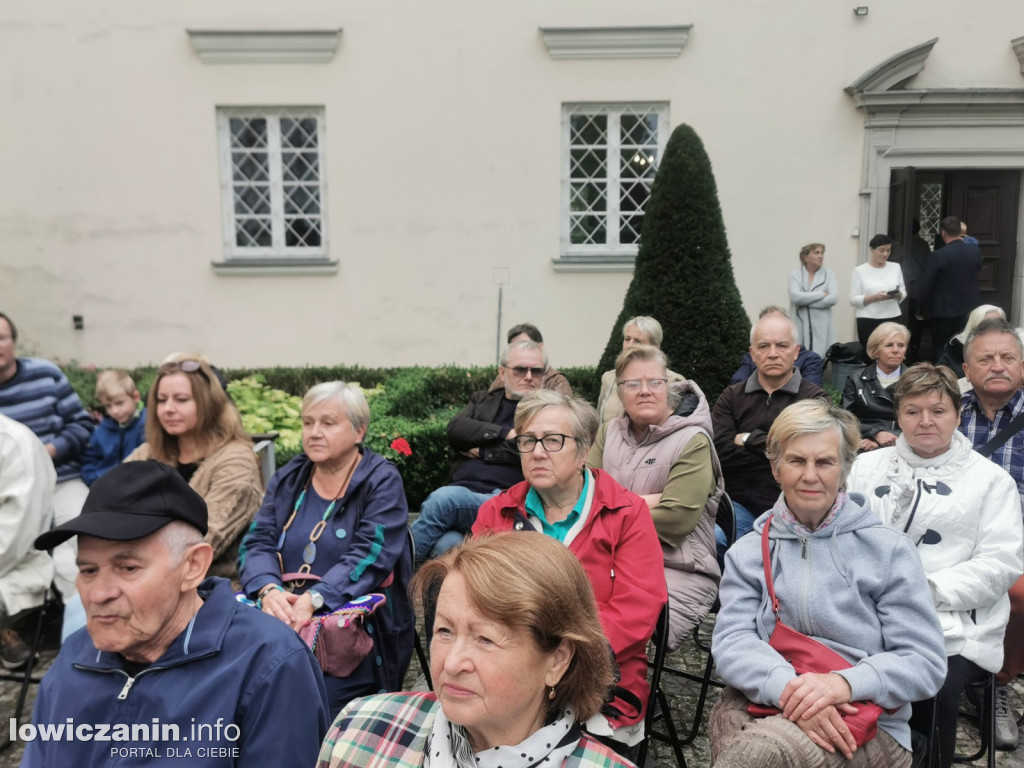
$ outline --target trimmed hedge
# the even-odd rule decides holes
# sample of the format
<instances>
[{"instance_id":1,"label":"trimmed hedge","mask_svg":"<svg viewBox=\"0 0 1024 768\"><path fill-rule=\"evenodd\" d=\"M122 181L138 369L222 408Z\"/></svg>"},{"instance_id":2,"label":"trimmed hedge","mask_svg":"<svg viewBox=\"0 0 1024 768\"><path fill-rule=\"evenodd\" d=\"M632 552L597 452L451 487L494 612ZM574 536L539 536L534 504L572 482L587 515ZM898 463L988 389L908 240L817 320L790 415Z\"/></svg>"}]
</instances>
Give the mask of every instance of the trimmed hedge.
<instances>
[{"instance_id":1,"label":"trimmed hedge","mask_svg":"<svg viewBox=\"0 0 1024 768\"><path fill-rule=\"evenodd\" d=\"M417 367L403 368L324 367L247 369L227 369L223 371L231 389L243 388L244 396L236 397L246 425L259 424L259 428L250 431L264 431L268 420L273 424L275 418L287 418L287 428L294 430L294 420L281 415L287 410L281 403L283 393L301 398L310 387L321 382L338 380L358 383L366 394L370 405L371 419L365 442L374 451L393 461L400 469L411 509L415 510L431 491L447 483L451 459L446 432L447 423L468 401L473 392L487 388L496 375L495 367L461 367L447 365L434 368ZM97 370L70 364L62 367L73 387L87 408L101 410L94 396ZM579 396L595 403L600 387L600 374L590 366L561 369ZM128 370L144 397L156 376L156 366L146 366ZM302 449L294 439L276 446L276 459L279 468ZM390 446L397 438L405 438L412 452L409 456Z\"/></svg>"}]
</instances>

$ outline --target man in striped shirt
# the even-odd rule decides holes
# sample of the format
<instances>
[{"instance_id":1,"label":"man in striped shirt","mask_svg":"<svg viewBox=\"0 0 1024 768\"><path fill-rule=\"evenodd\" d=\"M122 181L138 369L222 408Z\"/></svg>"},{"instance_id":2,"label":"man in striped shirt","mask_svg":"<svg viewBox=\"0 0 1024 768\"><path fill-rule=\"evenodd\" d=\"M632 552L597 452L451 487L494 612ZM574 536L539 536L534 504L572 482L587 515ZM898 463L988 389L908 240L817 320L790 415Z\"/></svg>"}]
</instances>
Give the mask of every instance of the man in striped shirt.
<instances>
[{"instance_id":1,"label":"man in striped shirt","mask_svg":"<svg viewBox=\"0 0 1024 768\"><path fill-rule=\"evenodd\" d=\"M57 477L57 484L53 496L55 524L60 524L78 515L89 490L80 478L80 462L95 425L65 376L57 366L46 360L16 356L17 328L8 316L0 312L0 413L24 424L40 439L53 462ZM74 544L63 544L53 552L56 569L55 583L66 600L73 594L77 571Z\"/></svg>"},{"instance_id":2,"label":"man in striped shirt","mask_svg":"<svg viewBox=\"0 0 1024 768\"><path fill-rule=\"evenodd\" d=\"M1005 430L1018 415L1024 412L1024 392L1022 386L1024 347L1015 330L1002 319L989 319L979 324L966 340L964 371L974 390L963 396L960 431L971 440L975 450L979 450ZM996 745L999 749L1014 750L1018 743L1018 730L1015 718L1009 707L1007 683L1024 670L1024 576L1009 589L1011 611L1005 634L1003 667L999 674L996 696ZM1024 492L1024 423L1013 426L1013 434L993 451L989 458L1008 472L1017 483L1023 500Z\"/></svg>"}]
</instances>

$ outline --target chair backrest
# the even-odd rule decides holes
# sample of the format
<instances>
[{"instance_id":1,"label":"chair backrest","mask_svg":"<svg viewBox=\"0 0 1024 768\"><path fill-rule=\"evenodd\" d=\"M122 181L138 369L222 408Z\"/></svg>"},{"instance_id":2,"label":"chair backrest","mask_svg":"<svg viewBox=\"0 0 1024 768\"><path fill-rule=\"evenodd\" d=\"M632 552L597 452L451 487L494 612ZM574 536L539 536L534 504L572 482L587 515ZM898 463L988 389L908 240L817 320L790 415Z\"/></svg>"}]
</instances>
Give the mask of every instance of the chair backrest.
<instances>
[{"instance_id":1,"label":"chair backrest","mask_svg":"<svg viewBox=\"0 0 1024 768\"><path fill-rule=\"evenodd\" d=\"M667 601L663 606L658 619L652 639L655 650L653 660L650 664L651 674L649 683L650 691L647 703L644 724L644 732L639 751L637 765L643 766L648 752L657 706L657 695L660 688L660 681L668 649L670 617L670 608Z\"/></svg>"},{"instance_id":2,"label":"chair backrest","mask_svg":"<svg viewBox=\"0 0 1024 768\"><path fill-rule=\"evenodd\" d=\"M727 542L727 548L732 546L735 541L736 528L735 519L735 512L731 498L723 491L718 507L716 519L718 526L722 529L726 536Z\"/></svg>"}]
</instances>

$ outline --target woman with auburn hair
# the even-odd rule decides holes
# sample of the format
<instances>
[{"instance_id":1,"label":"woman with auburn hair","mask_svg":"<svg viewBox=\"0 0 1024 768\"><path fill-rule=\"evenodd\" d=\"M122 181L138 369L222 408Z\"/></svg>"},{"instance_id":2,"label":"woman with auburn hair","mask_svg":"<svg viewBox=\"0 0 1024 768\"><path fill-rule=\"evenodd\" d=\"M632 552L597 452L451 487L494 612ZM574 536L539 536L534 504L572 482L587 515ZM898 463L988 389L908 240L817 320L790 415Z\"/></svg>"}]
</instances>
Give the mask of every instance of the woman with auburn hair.
<instances>
[{"instance_id":1,"label":"woman with auburn hair","mask_svg":"<svg viewBox=\"0 0 1024 768\"><path fill-rule=\"evenodd\" d=\"M946 671L942 635L923 570L912 542L876 519L861 496L845 493L844 485L860 440L855 416L820 400L803 400L786 407L770 427L765 452L782 491L774 507L757 519L753 530L727 551L712 650L719 674L727 685L708 722L715 768L909 768L912 759L910 703L935 694ZM796 668L794 648L783 642L789 628L824 646L833 657L816 669ZM874 709L865 704L877 704L877 733L857 728L849 716Z\"/></svg>"},{"instance_id":2,"label":"woman with auburn hair","mask_svg":"<svg viewBox=\"0 0 1024 768\"><path fill-rule=\"evenodd\" d=\"M629 764L581 730L583 721L598 711L612 680L612 669L591 586L583 568L570 551L555 540L537 533L527 532L473 538L422 566L412 580L412 590L424 607L436 596L429 663L436 692L379 694L354 701L340 713L323 743L318 768L359 768L367 766L491 767L524 768L541 764L569 768L628 768Z\"/></svg>"},{"instance_id":3,"label":"woman with auburn hair","mask_svg":"<svg viewBox=\"0 0 1024 768\"><path fill-rule=\"evenodd\" d=\"M240 541L262 500L263 490L252 442L243 428L237 409L232 405L212 368L204 358L182 357L160 366L147 398L146 442L130 454L124 461L153 459L174 467L207 504L209 517L209 531L206 538L214 549L214 558L209 575L237 578L236 563Z\"/></svg>"},{"instance_id":4,"label":"woman with auburn hair","mask_svg":"<svg viewBox=\"0 0 1024 768\"><path fill-rule=\"evenodd\" d=\"M833 322L833 308L838 300L837 280L833 271L823 266L825 247L822 243L810 243L802 247L798 256L802 266L789 273L790 316L798 329L800 347L813 351L824 359L829 348L835 341Z\"/></svg>"},{"instance_id":5,"label":"woman with auburn hair","mask_svg":"<svg viewBox=\"0 0 1024 768\"><path fill-rule=\"evenodd\" d=\"M861 434L861 451L867 451L882 447L894 445L900 432L896 417L892 388L904 371L904 362L910 339L910 330L897 322L884 322L873 330L867 343L867 354L874 362L847 378L842 397L842 406L858 417Z\"/></svg>"}]
</instances>

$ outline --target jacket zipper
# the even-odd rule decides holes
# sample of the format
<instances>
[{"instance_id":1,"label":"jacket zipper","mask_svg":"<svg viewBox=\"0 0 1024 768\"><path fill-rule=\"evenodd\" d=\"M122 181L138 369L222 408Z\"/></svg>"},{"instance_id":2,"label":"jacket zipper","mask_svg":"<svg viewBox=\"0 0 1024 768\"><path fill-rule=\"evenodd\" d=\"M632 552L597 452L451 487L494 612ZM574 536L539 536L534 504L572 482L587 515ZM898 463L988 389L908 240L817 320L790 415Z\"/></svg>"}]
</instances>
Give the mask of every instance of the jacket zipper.
<instances>
[{"instance_id":1,"label":"jacket zipper","mask_svg":"<svg viewBox=\"0 0 1024 768\"><path fill-rule=\"evenodd\" d=\"M922 480L918 479L916 482L916 488L915 497L911 508L910 515L909 515L904 528L904 533L907 533L916 513L916 510L919 504L921 498L922 484Z\"/></svg>"},{"instance_id":2,"label":"jacket zipper","mask_svg":"<svg viewBox=\"0 0 1024 768\"><path fill-rule=\"evenodd\" d=\"M124 675L126 679L124 685L119 693L117 697L117 701L124 701L138 678L147 673L154 670L150 669L145 669L139 672L136 676L132 677L128 673L121 669L98 669L74 664L75 667L84 671L96 672L103 674L117 674Z\"/></svg>"}]
</instances>

